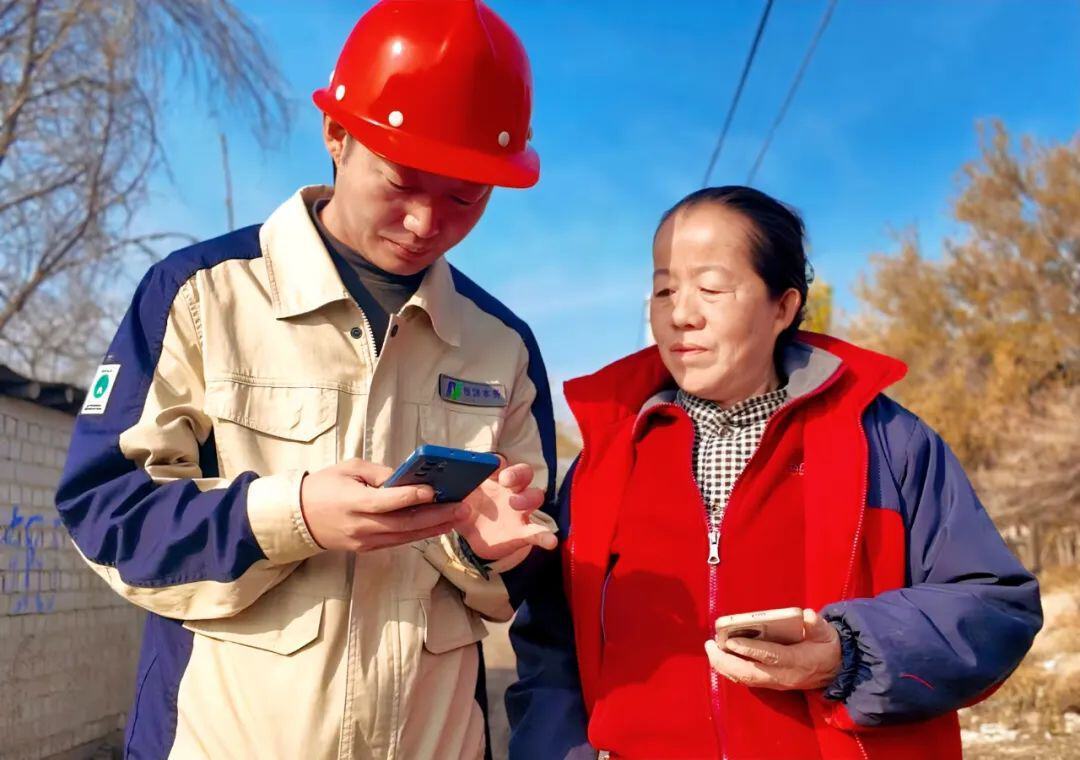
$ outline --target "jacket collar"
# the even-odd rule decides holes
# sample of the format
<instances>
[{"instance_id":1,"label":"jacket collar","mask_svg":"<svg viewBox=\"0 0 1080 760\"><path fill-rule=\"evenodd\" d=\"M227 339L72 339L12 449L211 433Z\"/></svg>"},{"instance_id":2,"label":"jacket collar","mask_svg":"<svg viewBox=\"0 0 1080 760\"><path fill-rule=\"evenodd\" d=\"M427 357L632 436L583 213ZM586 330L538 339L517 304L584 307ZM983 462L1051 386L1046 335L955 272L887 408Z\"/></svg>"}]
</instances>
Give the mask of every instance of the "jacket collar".
<instances>
[{"instance_id":1,"label":"jacket collar","mask_svg":"<svg viewBox=\"0 0 1080 760\"><path fill-rule=\"evenodd\" d=\"M455 287L452 268L444 257L440 257L429 268L420 286L403 308L403 313L412 310L421 310L427 314L438 337L451 346L460 347L461 341L463 314L462 297Z\"/></svg>"},{"instance_id":2,"label":"jacket collar","mask_svg":"<svg viewBox=\"0 0 1080 760\"><path fill-rule=\"evenodd\" d=\"M308 208L316 199L332 195L333 189L326 186L308 186L300 189L273 212L260 230L260 243L268 271L272 303L276 319L287 319L315 311L331 303L352 299L343 283L309 215ZM417 291L403 307L402 314L410 310L421 310L427 314L437 335L445 342L455 347L460 346L462 315L461 297L454 284L452 269L443 257L432 264Z\"/></svg>"},{"instance_id":3,"label":"jacket collar","mask_svg":"<svg viewBox=\"0 0 1080 760\"><path fill-rule=\"evenodd\" d=\"M285 319L302 315L317 310L330 303L350 299L349 295L308 213L308 205L316 199L332 194L332 189L324 186L302 187L272 213L260 230L260 243L267 267L273 308L276 318Z\"/></svg>"},{"instance_id":4,"label":"jacket collar","mask_svg":"<svg viewBox=\"0 0 1080 760\"><path fill-rule=\"evenodd\" d=\"M647 416L675 399L675 382L661 360L659 349L653 346L618 361L591 375L569 381L565 386L566 399L578 422L587 446L590 433L636 416L634 427L639 432ZM784 370L788 378L789 397L794 401L814 393L839 372L848 376L845 393L858 393L859 397L869 399L903 377L907 367L896 359L861 348L836 338L801 331L783 356Z\"/></svg>"}]
</instances>

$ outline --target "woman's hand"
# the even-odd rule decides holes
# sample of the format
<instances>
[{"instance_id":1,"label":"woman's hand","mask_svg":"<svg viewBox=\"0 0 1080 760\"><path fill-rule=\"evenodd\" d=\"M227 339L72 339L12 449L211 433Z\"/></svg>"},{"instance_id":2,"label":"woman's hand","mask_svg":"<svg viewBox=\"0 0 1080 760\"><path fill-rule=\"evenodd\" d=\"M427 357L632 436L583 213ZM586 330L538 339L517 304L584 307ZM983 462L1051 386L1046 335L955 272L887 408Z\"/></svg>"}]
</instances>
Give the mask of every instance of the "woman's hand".
<instances>
[{"instance_id":1,"label":"woman's hand","mask_svg":"<svg viewBox=\"0 0 1080 760\"><path fill-rule=\"evenodd\" d=\"M795 644L785 645L764 641L741 638L728 639L725 643L726 652L713 640L706 641L705 648L712 667L721 675L732 681L752 687L780 690L809 690L823 688L832 682L838 674L841 666L841 648L839 636L834 627L810 609L804 611L805 640Z\"/></svg>"},{"instance_id":2,"label":"woman's hand","mask_svg":"<svg viewBox=\"0 0 1080 760\"><path fill-rule=\"evenodd\" d=\"M471 516L458 525L458 532L464 537L475 554L485 560L500 560L518 552L525 553L534 545L548 550L556 548L557 540L553 532L546 526L531 521L531 514L544 504L544 491L530 487L534 475L529 464L517 464L503 468L466 498L463 503L470 508Z\"/></svg>"}]
</instances>

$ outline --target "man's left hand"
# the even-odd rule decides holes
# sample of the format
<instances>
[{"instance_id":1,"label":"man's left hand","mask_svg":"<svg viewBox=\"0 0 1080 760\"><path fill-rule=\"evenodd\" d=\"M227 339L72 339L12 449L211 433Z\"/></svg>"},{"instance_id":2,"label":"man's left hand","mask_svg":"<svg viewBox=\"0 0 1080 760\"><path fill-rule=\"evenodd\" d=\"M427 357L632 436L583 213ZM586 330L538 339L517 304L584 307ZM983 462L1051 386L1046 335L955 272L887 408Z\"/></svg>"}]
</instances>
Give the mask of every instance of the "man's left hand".
<instances>
[{"instance_id":1,"label":"man's left hand","mask_svg":"<svg viewBox=\"0 0 1080 760\"><path fill-rule=\"evenodd\" d=\"M544 504L545 491L530 486L533 479L532 467L526 463L506 466L484 483L462 502L471 508L472 516L459 523L458 531L467 541L473 552L482 559L495 561L535 546L550 550L555 548L557 540L553 532L546 526L532 522L531 515Z\"/></svg>"},{"instance_id":2,"label":"man's left hand","mask_svg":"<svg viewBox=\"0 0 1080 760\"><path fill-rule=\"evenodd\" d=\"M745 638L733 638L725 641L726 652L713 640L706 641L705 648L712 666L718 673L732 681L752 687L779 690L810 690L824 688L836 678L841 666L841 648L839 636L835 628L814 611L807 609L804 613L804 640L795 644L786 645Z\"/></svg>"}]
</instances>

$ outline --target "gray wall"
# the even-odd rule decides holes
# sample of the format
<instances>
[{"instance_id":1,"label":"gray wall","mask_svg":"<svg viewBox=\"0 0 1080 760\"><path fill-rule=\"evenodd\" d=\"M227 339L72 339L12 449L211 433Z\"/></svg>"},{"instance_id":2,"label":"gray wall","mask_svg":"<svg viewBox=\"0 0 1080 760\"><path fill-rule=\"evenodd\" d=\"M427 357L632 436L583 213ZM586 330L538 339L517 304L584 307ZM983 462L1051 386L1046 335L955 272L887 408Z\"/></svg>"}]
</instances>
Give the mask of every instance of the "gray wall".
<instances>
[{"instance_id":1,"label":"gray wall","mask_svg":"<svg viewBox=\"0 0 1080 760\"><path fill-rule=\"evenodd\" d=\"M22 400L0 397L0 756L6 760L35 760L61 754L109 736L121 728L130 705L143 613L117 596L80 560L59 520L53 502L74 420L72 416Z\"/></svg>"}]
</instances>

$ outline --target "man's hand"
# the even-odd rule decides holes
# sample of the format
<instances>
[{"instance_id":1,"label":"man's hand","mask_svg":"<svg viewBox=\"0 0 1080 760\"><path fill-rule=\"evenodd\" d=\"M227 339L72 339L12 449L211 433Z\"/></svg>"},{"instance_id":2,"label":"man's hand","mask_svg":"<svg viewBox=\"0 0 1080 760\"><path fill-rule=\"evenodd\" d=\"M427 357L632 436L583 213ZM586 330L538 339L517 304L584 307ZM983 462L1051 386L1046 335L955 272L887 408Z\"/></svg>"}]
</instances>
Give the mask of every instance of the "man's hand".
<instances>
[{"instance_id":1,"label":"man's hand","mask_svg":"<svg viewBox=\"0 0 1080 760\"><path fill-rule=\"evenodd\" d=\"M531 522L530 517L544 502L544 491L530 487L533 477L532 467L527 464L518 464L505 467L486 481L464 500L470 511L470 518L457 528L475 554L486 560L499 560L537 545L548 550L556 548L557 538L548 527Z\"/></svg>"},{"instance_id":2,"label":"man's hand","mask_svg":"<svg viewBox=\"0 0 1080 760\"><path fill-rule=\"evenodd\" d=\"M351 459L305 476L301 486L301 509L311 535L318 544L326 549L360 552L406 544L445 533L458 527L472 513L468 507L460 503L433 504L434 494L431 486L378 487L394 472L391 468L356 459Z\"/></svg>"},{"instance_id":3,"label":"man's hand","mask_svg":"<svg viewBox=\"0 0 1080 760\"><path fill-rule=\"evenodd\" d=\"M730 680L752 687L780 690L809 690L823 688L835 680L841 665L841 647L838 633L833 626L812 610L804 610L805 639L797 644L785 645L764 641L741 638L728 639L725 643L726 652L713 640L706 641L705 648L713 669Z\"/></svg>"}]
</instances>

